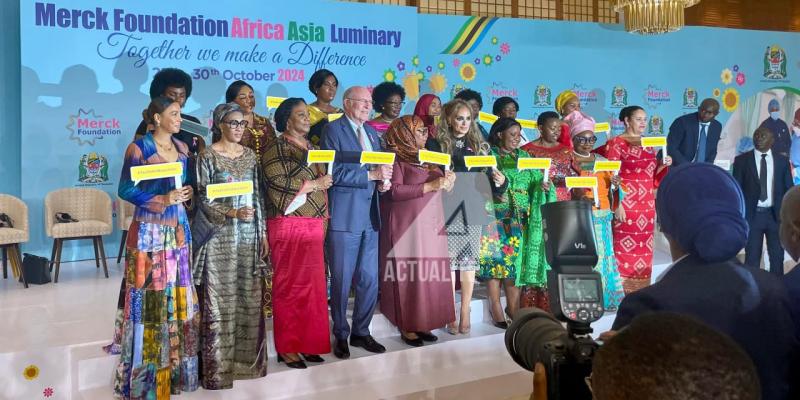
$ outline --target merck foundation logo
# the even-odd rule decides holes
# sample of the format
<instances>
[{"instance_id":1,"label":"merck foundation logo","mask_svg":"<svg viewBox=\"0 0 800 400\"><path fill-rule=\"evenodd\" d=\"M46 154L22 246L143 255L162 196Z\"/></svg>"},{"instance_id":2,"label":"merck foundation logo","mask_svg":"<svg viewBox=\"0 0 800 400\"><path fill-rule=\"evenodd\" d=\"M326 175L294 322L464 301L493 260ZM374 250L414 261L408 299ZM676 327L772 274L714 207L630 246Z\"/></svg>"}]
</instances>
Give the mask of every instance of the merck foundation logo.
<instances>
[{"instance_id":1,"label":"merck foundation logo","mask_svg":"<svg viewBox=\"0 0 800 400\"><path fill-rule=\"evenodd\" d=\"M70 140L76 141L79 145L83 145L87 144L92 145L96 145L96 140L105 138L107 136L117 136L122 134L118 118L105 118L101 115L97 115L93 109L85 110L81 108L76 114L70 115L66 129L70 131Z\"/></svg>"}]
</instances>

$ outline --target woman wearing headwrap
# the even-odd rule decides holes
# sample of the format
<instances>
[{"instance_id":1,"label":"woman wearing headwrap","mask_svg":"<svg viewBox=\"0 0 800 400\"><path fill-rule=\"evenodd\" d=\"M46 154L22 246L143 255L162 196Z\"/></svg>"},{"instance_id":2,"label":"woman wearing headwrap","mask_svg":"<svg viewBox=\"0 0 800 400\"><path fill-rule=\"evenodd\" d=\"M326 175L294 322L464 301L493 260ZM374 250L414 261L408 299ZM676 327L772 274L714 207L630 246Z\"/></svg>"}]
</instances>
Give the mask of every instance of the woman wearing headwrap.
<instances>
[{"instance_id":1,"label":"woman wearing headwrap","mask_svg":"<svg viewBox=\"0 0 800 400\"><path fill-rule=\"evenodd\" d=\"M308 140L315 146L319 145L323 128L329 121L331 114L342 114L344 110L331 104L335 98L339 85L338 79L332 71L325 69L318 69L310 78L308 84L309 91L315 96L315 101L307 105L311 126L308 136Z\"/></svg>"},{"instance_id":2,"label":"woman wearing headwrap","mask_svg":"<svg viewBox=\"0 0 800 400\"><path fill-rule=\"evenodd\" d=\"M273 301L275 344L279 362L284 361L291 368L307 368L300 355L311 363L325 361L318 355L330 352L329 323L326 294L326 283L323 250L328 217L327 192L333 181L332 176L325 173L323 164L307 164L308 151L318 149L307 140L310 127L309 117L305 100L298 98L287 98L275 111L276 128L283 133L267 151L262 159L262 168L267 186L266 214L269 233L270 258L273 269Z\"/></svg>"},{"instance_id":3,"label":"woman wearing headwrap","mask_svg":"<svg viewBox=\"0 0 800 400\"><path fill-rule=\"evenodd\" d=\"M383 82L374 87L372 93L373 109L380 114L365 123L375 129L378 134L381 144L385 147L384 133L389 129L389 126L394 119L398 118L405 103L405 91L403 87L393 82Z\"/></svg>"},{"instance_id":4,"label":"woman wearing headwrap","mask_svg":"<svg viewBox=\"0 0 800 400\"><path fill-rule=\"evenodd\" d=\"M214 121L212 129L216 141L200 153L198 160L198 186L199 208L195 224L202 218L217 226L219 230L204 244L199 243L193 266L194 283L198 286L201 311L200 343L202 367L201 385L206 389L230 389L234 380L259 378L267 374L267 332L264 302L265 298L267 266L262 260L268 253L266 230L263 215L263 203L260 190L261 178L259 164L254 151L240 144L247 125L240 107L235 103L225 103L216 107L213 113ZM213 198L208 195L208 185L248 181L253 183L253 194Z\"/></svg>"},{"instance_id":5,"label":"woman wearing headwrap","mask_svg":"<svg viewBox=\"0 0 800 400\"><path fill-rule=\"evenodd\" d=\"M795 370L798 345L790 310L791 304L783 283L765 271L745 267L734 258L744 246L748 236L748 225L745 218L745 201L741 188L731 174L712 164L702 163L685 163L671 170L660 185L656 205L659 225L669 243L673 263L653 285L626 296L619 308L613 326L614 331L623 328L639 315L660 311L675 312L695 317L717 330L732 337L752 359L758 371L763 399L781 400L799 398L790 391L797 381ZM614 334L606 333L600 337L608 338Z\"/></svg>"},{"instance_id":6,"label":"woman wearing headwrap","mask_svg":"<svg viewBox=\"0 0 800 400\"><path fill-rule=\"evenodd\" d=\"M426 150L433 150L438 149L438 144L436 140L437 130L437 126L441 115L442 105L440 98L433 94L424 94L418 101L414 110L414 115L420 118L423 122L428 130L428 139L425 146Z\"/></svg>"},{"instance_id":7,"label":"woman wearing headwrap","mask_svg":"<svg viewBox=\"0 0 800 400\"><path fill-rule=\"evenodd\" d=\"M554 112L548 111L539 115L537 119L537 123L540 134L539 138L523 146L522 149L530 154L531 157L546 158L550 158L552 161L549 171L549 180L555 185L558 201L564 201L571 200L571 195L569 191L566 187L566 182L565 178L569 176L577 176L578 174L573 164L573 159L571 149L571 144L566 146L559 143L559 139L561 122L558 115Z\"/></svg>"},{"instance_id":8,"label":"woman wearing headwrap","mask_svg":"<svg viewBox=\"0 0 800 400\"><path fill-rule=\"evenodd\" d=\"M239 80L230 84L225 94L226 102L234 102L240 106L244 119L247 123L244 133L242 137L241 144L253 150L256 154L257 160L260 160L265 151L275 140L276 134L270 122L267 118L257 114L254 110L256 105L253 87L244 81Z\"/></svg>"},{"instance_id":9,"label":"woman wearing headwrap","mask_svg":"<svg viewBox=\"0 0 800 400\"><path fill-rule=\"evenodd\" d=\"M397 153L390 190L381 196L380 273L380 310L401 332L402 340L410 346L419 347L426 341L436 341L437 337L429 332L455 320L454 300L450 280L449 256L446 237L440 233L444 228L444 217L442 205L442 190L451 191L455 173L448 171L444 173L435 165L419 165L418 154L427 140L427 131L421 118L407 115L394 120L386 134L387 150Z\"/></svg>"},{"instance_id":10,"label":"woman wearing headwrap","mask_svg":"<svg viewBox=\"0 0 800 400\"><path fill-rule=\"evenodd\" d=\"M610 140L606 146L606 157L610 160L621 161L621 169L619 175L626 185L627 193L617 211L613 225L614 252L616 256L618 268L623 281L623 288L626 294L650 285L652 269L655 214L655 189L666 174L672 161L668 155L659 160L656 156L657 149L642 147L641 138L647 127L647 115L640 106L628 106L620 111L619 119L624 122L626 129L624 133Z\"/></svg>"},{"instance_id":11,"label":"woman wearing headwrap","mask_svg":"<svg viewBox=\"0 0 800 400\"><path fill-rule=\"evenodd\" d=\"M598 256L598 262L594 269L602 275L604 294L604 309L609 310L616 310L623 296L622 284L620 278L613 247L612 222L614 217L613 210L618 209L620 201L625 196L621 186L621 178L616 174L606 171L594 172L595 162L607 160L603 157L591 152L597 140L594 132L595 122L593 118L579 111L573 111L564 120L569 127L573 143L573 156L582 176L597 176L598 183L597 194L591 190L581 191L575 190L574 193L580 192L582 197L593 202L596 196L600 207L595 206L593 210L593 220L596 249Z\"/></svg>"},{"instance_id":12,"label":"woman wearing headwrap","mask_svg":"<svg viewBox=\"0 0 800 400\"><path fill-rule=\"evenodd\" d=\"M495 222L488 226L481 240L479 279L487 281L488 291L494 325L503 329L507 328L500 301L500 283L503 282L507 303L506 313L510 319L519 307L519 287L533 286L542 292L546 290L546 274L547 266L543 245L542 230L541 205L548 202L556 201L555 192L549 181L544 182L542 170L517 170L518 159L529 157L527 153L519 148L521 141L521 125L512 118L501 117L492 126L490 131L491 153L497 160L497 169L507 177L508 187L505 193L493 196L493 207Z\"/></svg>"},{"instance_id":13,"label":"woman wearing headwrap","mask_svg":"<svg viewBox=\"0 0 800 400\"><path fill-rule=\"evenodd\" d=\"M558 95L555 100L555 105L556 111L560 114L562 118L565 117L574 111L580 111L581 107L580 100L577 94L571 90L565 90ZM562 124L560 128L560 135L558 139L559 143L569 148L572 148L572 143L569 126L566 124Z\"/></svg>"}]
</instances>

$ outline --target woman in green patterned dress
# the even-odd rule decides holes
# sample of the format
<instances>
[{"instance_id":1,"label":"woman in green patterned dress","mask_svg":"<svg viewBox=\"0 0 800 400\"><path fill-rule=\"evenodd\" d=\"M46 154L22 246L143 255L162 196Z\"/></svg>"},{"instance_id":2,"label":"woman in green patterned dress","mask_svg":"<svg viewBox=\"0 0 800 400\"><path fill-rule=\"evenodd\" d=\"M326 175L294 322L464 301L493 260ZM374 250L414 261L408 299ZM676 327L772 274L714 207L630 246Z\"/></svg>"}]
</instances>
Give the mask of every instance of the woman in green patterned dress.
<instances>
[{"instance_id":1,"label":"woman in green patterned dress","mask_svg":"<svg viewBox=\"0 0 800 400\"><path fill-rule=\"evenodd\" d=\"M503 312L500 301L500 285L502 281L508 306L504 309L511 319L519 305L520 287L530 285L543 288L546 284L546 264L543 246L540 205L556 200L555 191L548 181L544 182L542 170L517 170L517 162L519 158L531 157L527 153L519 148L521 141L521 126L515 119L502 117L493 124L490 133L491 152L497 159L497 169L506 176L509 182L507 191L502 196L495 196L493 205L496 221L494 225L489 226L481 242L479 279L487 281L492 316L495 326L505 329L508 325L502 316Z\"/></svg>"},{"instance_id":2,"label":"woman in green patterned dress","mask_svg":"<svg viewBox=\"0 0 800 400\"><path fill-rule=\"evenodd\" d=\"M216 141L200 153L198 161L198 186L200 210L208 221L219 227L219 231L197 250L193 266L194 283L199 286L201 314L200 340L202 369L201 384L206 389L231 389L234 380L251 379L265 376L267 364L266 331L266 315L263 307L266 267L263 261L268 249L260 186L260 168L255 152L239 143L248 124L239 106L234 103L226 103L215 107L213 129ZM253 193L211 199L207 192L210 184L252 181Z\"/></svg>"}]
</instances>

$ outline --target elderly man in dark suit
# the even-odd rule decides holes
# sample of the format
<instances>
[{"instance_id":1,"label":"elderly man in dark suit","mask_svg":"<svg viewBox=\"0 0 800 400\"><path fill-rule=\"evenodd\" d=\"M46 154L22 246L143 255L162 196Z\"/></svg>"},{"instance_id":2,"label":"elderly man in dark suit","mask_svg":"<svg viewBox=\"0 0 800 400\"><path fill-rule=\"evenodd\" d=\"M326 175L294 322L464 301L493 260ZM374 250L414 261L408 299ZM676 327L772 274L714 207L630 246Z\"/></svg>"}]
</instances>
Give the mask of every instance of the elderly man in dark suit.
<instances>
[{"instance_id":1,"label":"elderly man in dark suit","mask_svg":"<svg viewBox=\"0 0 800 400\"><path fill-rule=\"evenodd\" d=\"M684 163L697 162L714 163L717 153L717 146L721 135L722 125L715 118L719 111L720 105L716 100L708 98L703 100L699 107L697 112L684 115L674 120L669 130L667 142L667 153L672 157L674 168Z\"/></svg>"},{"instance_id":2,"label":"elderly man in dark suit","mask_svg":"<svg viewBox=\"0 0 800 400\"><path fill-rule=\"evenodd\" d=\"M660 184L656 202L657 216L661 229L669 242L673 263L655 284L627 296L620 306L612 329L618 330L626 326L638 315L659 311L669 311L693 316L734 339L752 358L758 370L763 398L767 400L791 399L792 387L796 379L794 375L797 359L798 345L786 290L778 279L765 271L747 268L735 260L735 256L746 242L748 231L744 208L744 197L737 183L730 174L715 166L703 163L679 165ZM608 339L614 333L605 333L602 337Z\"/></svg>"},{"instance_id":3,"label":"elderly man in dark suit","mask_svg":"<svg viewBox=\"0 0 800 400\"><path fill-rule=\"evenodd\" d=\"M784 252L778 234L781 204L784 195L793 185L791 172L788 158L772 150L774 135L768 128L760 127L754 133L753 138L755 149L744 153L734 158L733 175L738 182L744 194L746 215L750 227L746 251L745 265L755 268L760 268L764 237L766 237L771 272L778 275L783 275Z\"/></svg>"},{"instance_id":4,"label":"elderly man in dark suit","mask_svg":"<svg viewBox=\"0 0 800 400\"><path fill-rule=\"evenodd\" d=\"M336 162L333 168L333 186L328 190L330 217L327 242L332 281L331 286L331 310L335 340L334 355L339 358L349 358L348 335L352 346L361 347L373 353L383 353L386 349L370 335L369 327L377 301L378 287L378 269L379 193L388 190L392 173L392 165L383 165L372 168L356 163ZM344 116L326 125L323 129L320 147L341 152L382 151L376 130L365 124L372 108L372 97L365 87L351 87L344 92ZM352 335L346 314L351 285L355 288Z\"/></svg>"}]
</instances>

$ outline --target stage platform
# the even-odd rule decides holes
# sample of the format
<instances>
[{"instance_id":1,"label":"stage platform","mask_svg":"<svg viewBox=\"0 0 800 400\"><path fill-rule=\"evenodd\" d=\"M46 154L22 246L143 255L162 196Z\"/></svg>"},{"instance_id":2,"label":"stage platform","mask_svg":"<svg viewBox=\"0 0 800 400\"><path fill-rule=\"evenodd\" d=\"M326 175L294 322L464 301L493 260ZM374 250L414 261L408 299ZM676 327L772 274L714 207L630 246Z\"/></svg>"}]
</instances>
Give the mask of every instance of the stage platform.
<instances>
[{"instance_id":1,"label":"stage platform","mask_svg":"<svg viewBox=\"0 0 800 400\"><path fill-rule=\"evenodd\" d=\"M509 358L504 343L504 331L493 326L483 291L478 287L471 309L472 330L470 334L453 336L442 330L435 331L440 341L417 348L410 348L401 341L397 329L377 312L370 327L374 336L388 348L387 353L376 355L351 347L352 359L339 361L332 354L324 355L326 362L303 370L294 370L277 363L270 333L268 376L260 379L235 382L233 389L224 391L199 391L181 394L178 399L312 399L477 399L508 399L524 397L531 389L531 373L522 369ZM111 398L111 379L116 357L104 354L100 347L109 343L112 334L114 313L122 272L113 259L109 259L110 279L105 279L92 260L63 264L59 284L33 285L28 289L10 279L0 281L0 313L6 321L0 325L0 399L48 399L103 400ZM612 313L594 324L596 334L609 329L614 317ZM655 277L669 264L666 254L656 252Z\"/></svg>"}]
</instances>

